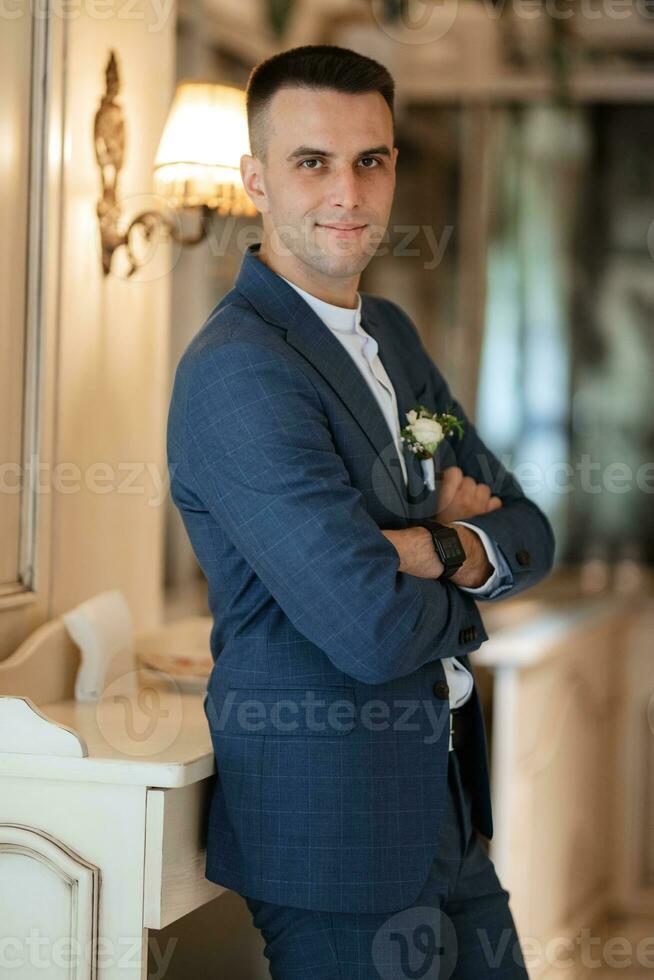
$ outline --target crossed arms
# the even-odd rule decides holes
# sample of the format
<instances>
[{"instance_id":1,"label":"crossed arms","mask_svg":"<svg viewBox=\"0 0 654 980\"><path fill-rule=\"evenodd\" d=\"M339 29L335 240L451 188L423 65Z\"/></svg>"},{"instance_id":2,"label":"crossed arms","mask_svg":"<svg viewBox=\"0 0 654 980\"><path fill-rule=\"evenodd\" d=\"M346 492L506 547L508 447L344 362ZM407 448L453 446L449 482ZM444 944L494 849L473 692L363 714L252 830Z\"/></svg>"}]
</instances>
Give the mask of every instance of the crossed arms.
<instances>
[{"instance_id":1,"label":"crossed arms","mask_svg":"<svg viewBox=\"0 0 654 980\"><path fill-rule=\"evenodd\" d=\"M440 510L434 515L441 523L455 526L466 555L464 563L451 578L452 582L461 587L479 589L488 582L494 570L480 536L460 522L461 518L488 512L503 505L499 497L490 495L490 488L484 484L477 484L470 476L465 476L459 467L452 466L445 469L439 495ZM400 557L399 571L423 577L436 579L441 575L444 566L436 554L430 533L425 529L418 526L400 530L387 530L381 531L394 545ZM482 593L479 598L491 597Z\"/></svg>"},{"instance_id":2,"label":"crossed arms","mask_svg":"<svg viewBox=\"0 0 654 980\"><path fill-rule=\"evenodd\" d=\"M477 648L478 641L461 649L458 632L471 618L469 599L451 580L441 582L402 571L399 551L373 520L335 447L318 392L307 375L280 350L251 341L233 340L226 334L180 365L178 372L186 402L185 428L177 449L181 475L269 591L297 630L323 651L339 670L364 682L381 683L411 673L428 661ZM553 536L547 520L485 446L457 404L455 412L464 422L466 433L456 452L460 470L500 493L503 507L465 520L487 531L507 555L515 580L511 595L531 586L550 571L553 555ZM534 559L528 569L510 559L517 550L529 548Z\"/></svg>"}]
</instances>

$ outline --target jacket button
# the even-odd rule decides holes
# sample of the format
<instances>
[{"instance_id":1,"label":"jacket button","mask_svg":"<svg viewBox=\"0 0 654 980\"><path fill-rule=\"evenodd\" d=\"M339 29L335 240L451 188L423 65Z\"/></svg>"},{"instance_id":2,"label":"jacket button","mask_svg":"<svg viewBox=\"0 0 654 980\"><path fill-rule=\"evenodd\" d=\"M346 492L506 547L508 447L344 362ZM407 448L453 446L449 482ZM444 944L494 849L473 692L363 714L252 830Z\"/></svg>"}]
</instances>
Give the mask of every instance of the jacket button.
<instances>
[{"instance_id":1,"label":"jacket button","mask_svg":"<svg viewBox=\"0 0 654 980\"><path fill-rule=\"evenodd\" d=\"M529 551L524 549L521 549L516 552L515 556L518 563L522 566L529 566L531 563L531 555Z\"/></svg>"},{"instance_id":2,"label":"jacket button","mask_svg":"<svg viewBox=\"0 0 654 980\"><path fill-rule=\"evenodd\" d=\"M473 636L472 630L475 628L473 627L465 627L460 630L459 635L459 643L462 644L469 643Z\"/></svg>"},{"instance_id":3,"label":"jacket button","mask_svg":"<svg viewBox=\"0 0 654 980\"><path fill-rule=\"evenodd\" d=\"M449 697L449 687L447 683L443 681L437 681L433 686L433 691L436 697L444 700Z\"/></svg>"}]
</instances>

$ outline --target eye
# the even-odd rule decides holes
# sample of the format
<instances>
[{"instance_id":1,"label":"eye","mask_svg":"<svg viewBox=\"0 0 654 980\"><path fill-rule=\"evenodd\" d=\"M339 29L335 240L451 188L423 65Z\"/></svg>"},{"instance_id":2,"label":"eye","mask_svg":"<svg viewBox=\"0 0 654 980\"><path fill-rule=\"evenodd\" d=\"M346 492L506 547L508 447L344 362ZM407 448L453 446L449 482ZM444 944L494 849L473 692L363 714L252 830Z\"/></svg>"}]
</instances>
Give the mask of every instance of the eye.
<instances>
[{"instance_id":1,"label":"eye","mask_svg":"<svg viewBox=\"0 0 654 980\"><path fill-rule=\"evenodd\" d=\"M320 167L310 166L305 167L305 164L319 164L322 169L322 161L317 158L306 158L300 162L299 167L304 169L315 170ZM383 166L381 159L374 157L366 157L361 159L360 163L372 163L374 166L364 166L363 169L375 169L375 166Z\"/></svg>"}]
</instances>

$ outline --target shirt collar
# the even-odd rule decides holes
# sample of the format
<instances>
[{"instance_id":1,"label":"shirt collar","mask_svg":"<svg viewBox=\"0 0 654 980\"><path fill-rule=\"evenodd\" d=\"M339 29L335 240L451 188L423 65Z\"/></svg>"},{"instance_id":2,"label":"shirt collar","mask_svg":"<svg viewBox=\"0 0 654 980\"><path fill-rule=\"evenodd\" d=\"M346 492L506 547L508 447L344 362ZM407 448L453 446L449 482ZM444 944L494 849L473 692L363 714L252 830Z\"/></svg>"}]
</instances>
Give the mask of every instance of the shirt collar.
<instances>
[{"instance_id":1,"label":"shirt collar","mask_svg":"<svg viewBox=\"0 0 654 980\"><path fill-rule=\"evenodd\" d=\"M325 302L284 277L279 276L301 295L319 317L330 329L347 333L352 333L360 329L362 304L361 295L357 291L357 305L355 309L346 308Z\"/></svg>"}]
</instances>

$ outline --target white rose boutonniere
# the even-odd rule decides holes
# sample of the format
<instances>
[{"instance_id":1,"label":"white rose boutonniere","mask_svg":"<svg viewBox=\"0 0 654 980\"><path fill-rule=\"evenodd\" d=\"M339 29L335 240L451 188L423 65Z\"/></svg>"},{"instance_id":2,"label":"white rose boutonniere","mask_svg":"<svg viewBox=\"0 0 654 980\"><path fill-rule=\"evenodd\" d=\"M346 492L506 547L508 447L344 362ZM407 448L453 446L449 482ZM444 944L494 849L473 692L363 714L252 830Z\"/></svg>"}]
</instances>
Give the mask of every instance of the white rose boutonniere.
<instances>
[{"instance_id":1,"label":"white rose boutonniere","mask_svg":"<svg viewBox=\"0 0 654 980\"><path fill-rule=\"evenodd\" d=\"M421 461L425 485L431 490L435 490L435 478L433 457L441 441L452 432L456 431L461 438L463 434L463 423L453 415L448 413L436 414L431 412L424 405L418 404L406 414L408 425L401 429L401 439L410 451L416 454Z\"/></svg>"}]
</instances>

